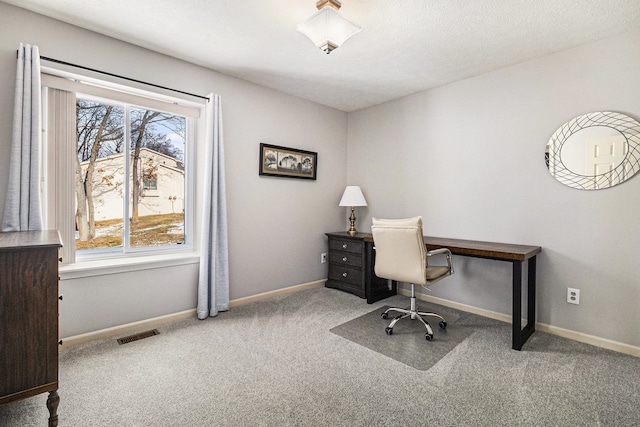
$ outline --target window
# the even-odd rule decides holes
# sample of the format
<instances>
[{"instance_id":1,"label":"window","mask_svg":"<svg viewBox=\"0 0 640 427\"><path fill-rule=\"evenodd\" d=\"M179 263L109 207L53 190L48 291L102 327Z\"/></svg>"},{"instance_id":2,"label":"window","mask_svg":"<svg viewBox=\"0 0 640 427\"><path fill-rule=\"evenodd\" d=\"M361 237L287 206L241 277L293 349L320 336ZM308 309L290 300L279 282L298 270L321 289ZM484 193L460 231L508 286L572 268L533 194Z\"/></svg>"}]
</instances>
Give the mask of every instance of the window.
<instances>
[{"instance_id":1,"label":"window","mask_svg":"<svg viewBox=\"0 0 640 427\"><path fill-rule=\"evenodd\" d=\"M155 174L150 173L146 172L143 172L143 189L146 190L157 190L157 175ZM177 196L171 196L170 195L169 200L175 200Z\"/></svg>"},{"instance_id":2,"label":"window","mask_svg":"<svg viewBox=\"0 0 640 427\"><path fill-rule=\"evenodd\" d=\"M72 82L74 92L71 98L76 106L64 114L54 91L49 95L47 129L47 174L55 184L48 185L47 206L51 212L46 222L60 229L65 246L72 246L73 255L90 258L121 255L129 253L155 253L192 247L192 182L196 119L199 108L175 108L175 103L166 103L133 95L128 97L118 92ZM69 80L43 78L43 86L61 86L68 91ZM55 130L64 122L74 124L73 135L68 131L63 135L57 134ZM65 241L65 227L69 230Z\"/></svg>"},{"instance_id":3,"label":"window","mask_svg":"<svg viewBox=\"0 0 640 427\"><path fill-rule=\"evenodd\" d=\"M185 181L184 156L186 136L186 118L175 114L140 108L125 104L109 104L107 100L98 100L78 95L76 105L77 123L76 210L76 249L81 251L117 247L141 248L183 244L185 240L184 226L185 220Z\"/></svg>"}]
</instances>

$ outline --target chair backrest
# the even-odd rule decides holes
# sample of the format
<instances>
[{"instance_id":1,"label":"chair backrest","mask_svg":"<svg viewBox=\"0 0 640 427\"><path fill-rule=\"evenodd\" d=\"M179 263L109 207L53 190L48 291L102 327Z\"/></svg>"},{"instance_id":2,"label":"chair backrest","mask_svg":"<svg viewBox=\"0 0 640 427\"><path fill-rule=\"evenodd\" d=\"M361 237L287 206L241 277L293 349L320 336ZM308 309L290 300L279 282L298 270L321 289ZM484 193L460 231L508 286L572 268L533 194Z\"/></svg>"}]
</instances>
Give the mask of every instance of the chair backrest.
<instances>
[{"instance_id":1,"label":"chair backrest","mask_svg":"<svg viewBox=\"0 0 640 427\"><path fill-rule=\"evenodd\" d=\"M426 276L427 262L426 250L423 239L422 220L420 216L406 219L384 219L372 218L372 234L376 250L374 272L379 277L404 282L424 285L427 284Z\"/></svg>"}]
</instances>

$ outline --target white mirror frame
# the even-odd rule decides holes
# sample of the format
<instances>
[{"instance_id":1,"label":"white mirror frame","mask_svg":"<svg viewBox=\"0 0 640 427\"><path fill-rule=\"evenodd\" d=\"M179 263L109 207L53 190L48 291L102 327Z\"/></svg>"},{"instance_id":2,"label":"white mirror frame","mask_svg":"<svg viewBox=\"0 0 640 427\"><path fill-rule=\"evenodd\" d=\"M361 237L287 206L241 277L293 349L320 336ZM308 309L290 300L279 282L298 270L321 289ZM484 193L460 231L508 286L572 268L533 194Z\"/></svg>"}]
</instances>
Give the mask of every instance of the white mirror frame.
<instances>
[{"instance_id":1,"label":"white mirror frame","mask_svg":"<svg viewBox=\"0 0 640 427\"><path fill-rule=\"evenodd\" d=\"M622 183L629 179L640 170L640 122L624 114L613 112L593 112L575 118L562 125L552 136L547 145L547 151L545 155L547 167L552 176L560 182L572 188L590 190L609 188ZM584 129L596 126L613 128L626 138L627 152L623 160L609 171L605 173L590 175L577 173L567 168L561 157L563 146L571 136Z\"/></svg>"}]
</instances>

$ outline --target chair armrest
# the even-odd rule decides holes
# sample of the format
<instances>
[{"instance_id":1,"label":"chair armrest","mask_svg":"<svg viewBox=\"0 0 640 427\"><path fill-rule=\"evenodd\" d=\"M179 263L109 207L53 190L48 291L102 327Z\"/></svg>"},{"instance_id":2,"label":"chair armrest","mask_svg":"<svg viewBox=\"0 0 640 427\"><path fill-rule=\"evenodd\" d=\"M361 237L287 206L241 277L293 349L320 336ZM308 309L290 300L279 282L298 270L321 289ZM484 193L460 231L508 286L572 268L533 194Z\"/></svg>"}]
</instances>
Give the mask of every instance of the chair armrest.
<instances>
[{"instance_id":1,"label":"chair armrest","mask_svg":"<svg viewBox=\"0 0 640 427\"><path fill-rule=\"evenodd\" d=\"M440 249L436 249L429 251L427 251L427 256L438 255L443 254L447 254L451 257L451 253L449 249L447 248L438 248Z\"/></svg>"},{"instance_id":2,"label":"chair armrest","mask_svg":"<svg viewBox=\"0 0 640 427\"><path fill-rule=\"evenodd\" d=\"M452 261L452 256L451 251L447 248L438 248L440 249L436 249L429 251L426 252L427 257L430 257L436 255L445 255L446 257L447 263L451 273L452 274L454 273Z\"/></svg>"}]
</instances>

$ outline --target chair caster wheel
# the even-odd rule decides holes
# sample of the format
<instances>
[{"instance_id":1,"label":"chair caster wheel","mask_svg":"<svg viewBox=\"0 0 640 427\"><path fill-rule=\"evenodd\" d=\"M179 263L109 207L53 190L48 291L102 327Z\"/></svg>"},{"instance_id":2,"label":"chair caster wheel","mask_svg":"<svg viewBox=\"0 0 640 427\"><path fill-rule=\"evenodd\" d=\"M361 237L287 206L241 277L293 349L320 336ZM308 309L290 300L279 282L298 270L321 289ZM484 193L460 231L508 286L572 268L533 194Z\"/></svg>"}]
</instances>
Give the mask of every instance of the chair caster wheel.
<instances>
[{"instance_id":1,"label":"chair caster wheel","mask_svg":"<svg viewBox=\"0 0 640 427\"><path fill-rule=\"evenodd\" d=\"M425 335L425 339L428 341L432 341L433 339L433 334L427 333Z\"/></svg>"},{"instance_id":2,"label":"chair caster wheel","mask_svg":"<svg viewBox=\"0 0 640 427\"><path fill-rule=\"evenodd\" d=\"M441 329L445 329L447 326L447 322L445 321L441 321L440 320L439 325Z\"/></svg>"},{"instance_id":3,"label":"chair caster wheel","mask_svg":"<svg viewBox=\"0 0 640 427\"><path fill-rule=\"evenodd\" d=\"M393 333L393 329L389 327L387 327L386 326L385 331L387 335L392 335Z\"/></svg>"},{"instance_id":4,"label":"chair caster wheel","mask_svg":"<svg viewBox=\"0 0 640 427\"><path fill-rule=\"evenodd\" d=\"M387 312L383 312L381 315L382 319L386 319L388 318L388 314Z\"/></svg>"}]
</instances>

